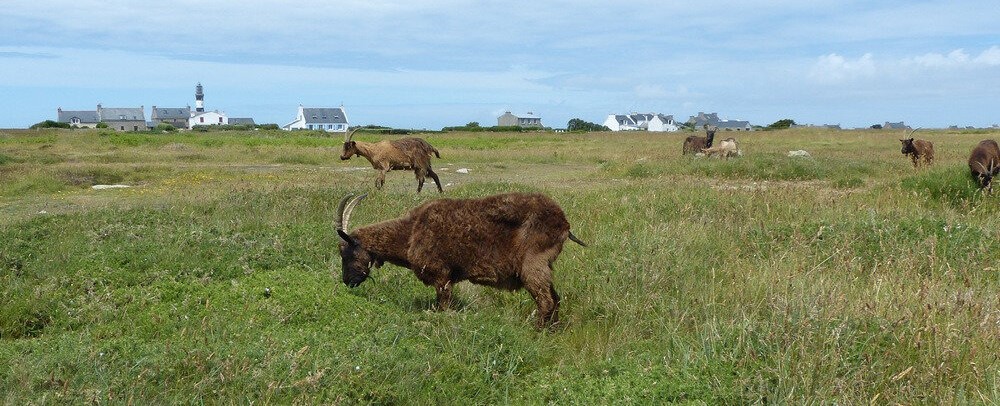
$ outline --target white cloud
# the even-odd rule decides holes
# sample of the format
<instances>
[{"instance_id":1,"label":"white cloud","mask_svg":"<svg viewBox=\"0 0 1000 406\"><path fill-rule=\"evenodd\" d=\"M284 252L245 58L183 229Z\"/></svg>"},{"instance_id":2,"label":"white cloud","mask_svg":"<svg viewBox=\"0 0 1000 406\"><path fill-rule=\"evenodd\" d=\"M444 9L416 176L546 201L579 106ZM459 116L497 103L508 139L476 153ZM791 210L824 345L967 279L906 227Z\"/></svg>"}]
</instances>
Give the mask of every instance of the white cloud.
<instances>
[{"instance_id":1,"label":"white cloud","mask_svg":"<svg viewBox=\"0 0 1000 406\"><path fill-rule=\"evenodd\" d=\"M867 53L857 59L851 60L835 53L831 53L820 57L813 67L808 76L816 81L828 83L837 82L863 77L870 77L875 75L877 70L873 55L871 53Z\"/></svg>"}]
</instances>

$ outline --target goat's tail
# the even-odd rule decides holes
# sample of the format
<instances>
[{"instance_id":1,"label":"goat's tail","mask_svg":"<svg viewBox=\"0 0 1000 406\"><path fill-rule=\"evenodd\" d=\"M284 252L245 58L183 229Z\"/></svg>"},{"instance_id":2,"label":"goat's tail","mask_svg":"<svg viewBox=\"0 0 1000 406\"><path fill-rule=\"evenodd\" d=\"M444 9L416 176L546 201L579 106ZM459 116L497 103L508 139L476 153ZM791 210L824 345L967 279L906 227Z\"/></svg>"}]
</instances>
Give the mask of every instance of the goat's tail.
<instances>
[{"instance_id":1,"label":"goat's tail","mask_svg":"<svg viewBox=\"0 0 1000 406\"><path fill-rule=\"evenodd\" d=\"M431 146L430 148L433 153L434 153L436 157L440 159L441 157L438 150L435 148Z\"/></svg>"},{"instance_id":2,"label":"goat's tail","mask_svg":"<svg viewBox=\"0 0 1000 406\"><path fill-rule=\"evenodd\" d=\"M570 230L568 235L569 239L584 247L587 247L587 244L581 240L572 233Z\"/></svg>"}]
</instances>

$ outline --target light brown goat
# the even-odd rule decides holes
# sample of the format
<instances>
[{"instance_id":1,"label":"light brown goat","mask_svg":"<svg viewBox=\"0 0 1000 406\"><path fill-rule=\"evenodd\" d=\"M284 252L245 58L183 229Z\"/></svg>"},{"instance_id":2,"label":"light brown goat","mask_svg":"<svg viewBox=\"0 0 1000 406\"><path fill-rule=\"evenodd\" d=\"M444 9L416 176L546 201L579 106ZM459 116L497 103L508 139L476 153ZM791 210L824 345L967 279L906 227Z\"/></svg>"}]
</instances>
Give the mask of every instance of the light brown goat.
<instances>
[{"instance_id":1,"label":"light brown goat","mask_svg":"<svg viewBox=\"0 0 1000 406\"><path fill-rule=\"evenodd\" d=\"M933 163L934 155L934 150L933 143L929 141L911 138L899 139L902 145L901 152L904 155L909 155L915 168L918 167L920 162L923 161L925 165L929 165ZM910 132L907 136L912 136L917 129Z\"/></svg>"},{"instance_id":2,"label":"light brown goat","mask_svg":"<svg viewBox=\"0 0 1000 406\"><path fill-rule=\"evenodd\" d=\"M440 158L439 152L426 141L420 138L404 138L397 140L385 140L375 143L371 143L351 140L356 129L345 136L341 160L347 160L356 154L365 158L371 163L373 168L379 171L375 185L378 190L384 186L386 173L393 170L413 170L418 182L418 194L422 189L426 176L430 176L437 186L439 192L443 192L439 177L433 170L431 166L431 153Z\"/></svg>"},{"instance_id":3,"label":"light brown goat","mask_svg":"<svg viewBox=\"0 0 1000 406\"><path fill-rule=\"evenodd\" d=\"M350 194L342 200L338 210L337 231L342 240L339 248L342 261L344 283L352 289L368 278L372 265L378 267L387 262L411 269L420 281L435 288L438 309L446 309L450 306L453 284L465 280L476 284L511 290L526 288L538 307L537 324L539 328L558 321L559 297L552 285L552 265L560 253L567 238L586 246L570 232L570 225L558 204L543 194L508 193L477 199L440 199L426 202L398 218L370 225L348 233L350 213L365 195L354 198Z\"/></svg>"},{"instance_id":4,"label":"light brown goat","mask_svg":"<svg viewBox=\"0 0 1000 406\"><path fill-rule=\"evenodd\" d=\"M1000 173L1000 147L996 141L992 140L982 140L971 152L968 162L971 174L980 189L992 193L992 179Z\"/></svg>"},{"instance_id":5,"label":"light brown goat","mask_svg":"<svg viewBox=\"0 0 1000 406\"><path fill-rule=\"evenodd\" d=\"M725 158L727 160L731 157L738 156L739 153L737 141L731 137L720 142L716 145L712 147L700 150L708 157L718 154L721 158Z\"/></svg>"}]
</instances>

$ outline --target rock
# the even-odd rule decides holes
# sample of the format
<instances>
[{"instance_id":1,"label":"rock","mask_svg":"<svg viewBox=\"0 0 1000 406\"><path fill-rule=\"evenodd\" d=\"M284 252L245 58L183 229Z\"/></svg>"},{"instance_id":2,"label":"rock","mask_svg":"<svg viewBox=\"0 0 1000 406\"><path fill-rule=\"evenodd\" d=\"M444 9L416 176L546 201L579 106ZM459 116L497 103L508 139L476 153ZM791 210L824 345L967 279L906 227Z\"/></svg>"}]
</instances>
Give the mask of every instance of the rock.
<instances>
[{"instance_id":1,"label":"rock","mask_svg":"<svg viewBox=\"0 0 1000 406\"><path fill-rule=\"evenodd\" d=\"M466 174L467 174L471 171L467 168L461 168L454 171L457 173Z\"/></svg>"},{"instance_id":2,"label":"rock","mask_svg":"<svg viewBox=\"0 0 1000 406\"><path fill-rule=\"evenodd\" d=\"M793 151L789 151L788 153L788 157L811 157L811 156L807 151L803 150L797 150Z\"/></svg>"},{"instance_id":3,"label":"rock","mask_svg":"<svg viewBox=\"0 0 1000 406\"><path fill-rule=\"evenodd\" d=\"M108 185L98 184L99 185L94 185L93 184L92 189L99 190L109 189L124 188L129 188L130 186L129 185L119 184Z\"/></svg>"}]
</instances>

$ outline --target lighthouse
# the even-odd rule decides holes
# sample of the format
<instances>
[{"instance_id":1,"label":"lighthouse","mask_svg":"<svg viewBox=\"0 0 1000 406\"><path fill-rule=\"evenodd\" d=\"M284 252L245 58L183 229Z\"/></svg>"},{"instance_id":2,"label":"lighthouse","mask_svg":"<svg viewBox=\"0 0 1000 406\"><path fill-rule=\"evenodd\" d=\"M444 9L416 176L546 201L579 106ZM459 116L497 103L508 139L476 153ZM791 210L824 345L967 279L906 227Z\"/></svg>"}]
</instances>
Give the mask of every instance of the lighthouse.
<instances>
[{"instance_id":1,"label":"lighthouse","mask_svg":"<svg viewBox=\"0 0 1000 406\"><path fill-rule=\"evenodd\" d=\"M196 91L195 96L196 102L195 104L196 108L196 112L204 112L204 99L203 88L200 82L196 85Z\"/></svg>"}]
</instances>

